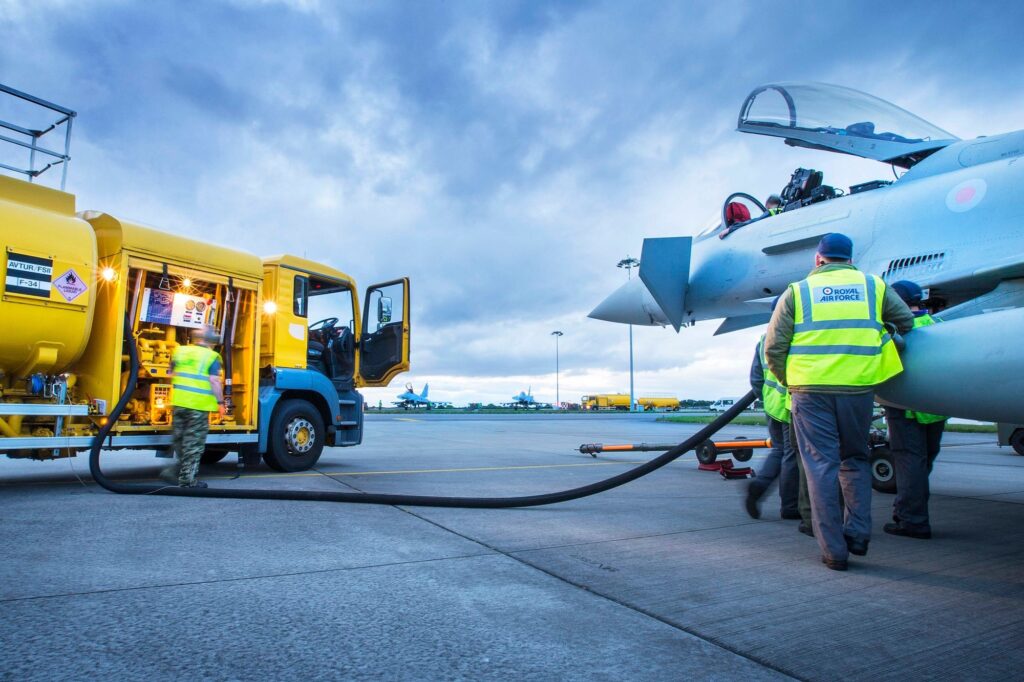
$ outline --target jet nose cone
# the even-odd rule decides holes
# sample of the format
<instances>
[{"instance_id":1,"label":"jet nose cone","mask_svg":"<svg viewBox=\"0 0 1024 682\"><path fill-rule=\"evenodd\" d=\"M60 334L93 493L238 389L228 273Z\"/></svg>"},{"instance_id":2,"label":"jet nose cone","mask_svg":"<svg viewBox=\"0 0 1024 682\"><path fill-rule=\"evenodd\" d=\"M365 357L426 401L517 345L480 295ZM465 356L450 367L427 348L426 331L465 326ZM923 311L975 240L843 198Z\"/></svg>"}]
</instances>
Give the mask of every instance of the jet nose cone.
<instances>
[{"instance_id":1,"label":"jet nose cone","mask_svg":"<svg viewBox=\"0 0 1024 682\"><path fill-rule=\"evenodd\" d=\"M637 278L629 281L616 290L590 312L588 317L605 321L645 326L664 326L670 323L641 280Z\"/></svg>"}]
</instances>

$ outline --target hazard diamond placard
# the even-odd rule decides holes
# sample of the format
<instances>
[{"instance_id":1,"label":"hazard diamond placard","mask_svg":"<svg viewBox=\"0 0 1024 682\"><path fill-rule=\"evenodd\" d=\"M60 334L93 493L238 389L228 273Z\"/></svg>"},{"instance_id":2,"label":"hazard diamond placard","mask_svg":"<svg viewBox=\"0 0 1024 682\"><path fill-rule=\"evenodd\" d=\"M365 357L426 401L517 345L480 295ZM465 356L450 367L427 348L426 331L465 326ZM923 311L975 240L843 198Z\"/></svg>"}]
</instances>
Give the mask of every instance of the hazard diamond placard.
<instances>
[{"instance_id":1,"label":"hazard diamond placard","mask_svg":"<svg viewBox=\"0 0 1024 682\"><path fill-rule=\"evenodd\" d=\"M71 302L82 294L87 290L87 286L80 276L73 269L66 272L58 278L52 281L52 285L58 292L62 294L67 301Z\"/></svg>"}]
</instances>

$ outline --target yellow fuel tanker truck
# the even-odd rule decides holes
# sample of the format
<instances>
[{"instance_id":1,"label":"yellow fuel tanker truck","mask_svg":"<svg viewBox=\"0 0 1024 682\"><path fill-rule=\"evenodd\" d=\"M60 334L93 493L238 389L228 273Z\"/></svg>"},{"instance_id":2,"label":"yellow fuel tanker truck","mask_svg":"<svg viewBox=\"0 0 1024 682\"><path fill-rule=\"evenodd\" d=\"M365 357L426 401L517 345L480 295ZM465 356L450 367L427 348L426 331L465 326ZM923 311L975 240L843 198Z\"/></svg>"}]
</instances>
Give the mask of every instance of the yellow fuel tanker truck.
<instances>
[{"instance_id":1,"label":"yellow fuel tanker truck","mask_svg":"<svg viewBox=\"0 0 1024 682\"><path fill-rule=\"evenodd\" d=\"M72 456L88 447L129 384L130 363L126 344L134 344L138 358L135 388L103 445L110 449L147 449L166 454L171 442L170 359L176 346L188 342L190 330L208 325L217 331L226 373L226 415L212 414L205 462L216 461L233 451L251 461L259 455L275 470L294 471L312 468L325 446L354 446L362 441L363 403L358 387L387 385L396 374L409 369L410 329L410 282L404 277L368 287L361 310L354 280L343 272L326 265L290 255L262 258L92 211L77 212L73 195L24 180L0 175L0 229L5 277L0 295L0 453L11 457L44 459ZM41 171L5 166L34 180ZM35 139L32 157L40 153Z\"/></svg>"},{"instance_id":2,"label":"yellow fuel tanker truck","mask_svg":"<svg viewBox=\"0 0 1024 682\"><path fill-rule=\"evenodd\" d=\"M581 397L581 407L585 410L629 410L629 394L595 394ZM680 409L680 401L674 397L655 396L651 397L640 397L636 399L639 411L647 411L667 410L675 411Z\"/></svg>"}]
</instances>

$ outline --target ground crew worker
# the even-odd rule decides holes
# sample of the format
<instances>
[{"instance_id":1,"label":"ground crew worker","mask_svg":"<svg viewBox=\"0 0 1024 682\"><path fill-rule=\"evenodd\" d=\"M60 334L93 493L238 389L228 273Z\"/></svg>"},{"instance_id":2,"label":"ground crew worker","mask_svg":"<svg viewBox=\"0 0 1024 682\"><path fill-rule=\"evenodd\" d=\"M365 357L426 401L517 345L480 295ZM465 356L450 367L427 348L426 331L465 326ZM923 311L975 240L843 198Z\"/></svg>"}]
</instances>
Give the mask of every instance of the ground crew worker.
<instances>
[{"instance_id":1,"label":"ground crew worker","mask_svg":"<svg viewBox=\"0 0 1024 682\"><path fill-rule=\"evenodd\" d=\"M223 393L222 366L221 356L211 348L218 339L216 332L210 327L193 330L191 344L177 347L172 357L172 370L173 442L179 465L178 484L182 487L207 487L207 483L195 481L195 477L204 450L209 427L209 416L211 412L225 413Z\"/></svg>"},{"instance_id":2,"label":"ground crew worker","mask_svg":"<svg viewBox=\"0 0 1024 682\"><path fill-rule=\"evenodd\" d=\"M778 478L781 503L781 518L789 520L801 519L798 503L799 476L796 462L797 456L790 432L790 411L787 398L788 392L778 381L767 366L764 353L764 335L757 344L751 368L750 383L754 391L761 394L772 447L757 475L748 485L745 501L745 509L752 518L760 518L759 501ZM772 306L773 311L778 301L778 296Z\"/></svg>"},{"instance_id":3,"label":"ground crew worker","mask_svg":"<svg viewBox=\"0 0 1024 682\"><path fill-rule=\"evenodd\" d=\"M782 211L781 203L782 204L781 197L777 194L771 194L767 199L765 203L766 210L769 215L776 215Z\"/></svg>"},{"instance_id":4,"label":"ground crew worker","mask_svg":"<svg viewBox=\"0 0 1024 682\"><path fill-rule=\"evenodd\" d=\"M893 522L884 524L883 530L889 534L929 540L931 532L928 510L929 488L928 478L934 461L939 451L946 420L944 416L894 408L886 406L885 410L889 441L893 458L897 487L893 508ZM923 295L921 287L914 282L903 280L892 284L891 288L901 297L915 315L914 328L935 324L935 320L921 307Z\"/></svg>"},{"instance_id":5,"label":"ground crew worker","mask_svg":"<svg viewBox=\"0 0 1024 682\"><path fill-rule=\"evenodd\" d=\"M791 391L792 417L811 502L813 531L822 552L822 560L829 569L846 571L848 554L865 555L870 537L871 475L869 465L869 435L872 416L874 387L903 371L899 356L885 323L904 334L913 327L913 315L905 303L876 276L863 274L852 265L852 241L843 234L831 233L820 239L815 260L816 267L804 280L791 284L783 294L768 326L765 343L766 362L773 373ZM840 484L845 502L838 501Z\"/></svg>"}]
</instances>

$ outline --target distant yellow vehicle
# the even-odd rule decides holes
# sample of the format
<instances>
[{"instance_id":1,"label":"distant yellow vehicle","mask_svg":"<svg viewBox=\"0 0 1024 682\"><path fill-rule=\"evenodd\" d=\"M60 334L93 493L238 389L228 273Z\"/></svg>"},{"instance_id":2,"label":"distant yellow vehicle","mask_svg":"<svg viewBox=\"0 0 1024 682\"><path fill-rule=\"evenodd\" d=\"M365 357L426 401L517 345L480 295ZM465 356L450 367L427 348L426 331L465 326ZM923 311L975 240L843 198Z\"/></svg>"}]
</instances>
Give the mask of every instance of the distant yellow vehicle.
<instances>
[{"instance_id":1,"label":"distant yellow vehicle","mask_svg":"<svg viewBox=\"0 0 1024 682\"><path fill-rule=\"evenodd\" d=\"M597 394L581 396L581 408L585 410L620 410L625 411L629 410L629 394ZM673 397L638 397L637 402L641 410L670 410L674 411L680 409L680 401Z\"/></svg>"}]
</instances>

